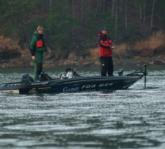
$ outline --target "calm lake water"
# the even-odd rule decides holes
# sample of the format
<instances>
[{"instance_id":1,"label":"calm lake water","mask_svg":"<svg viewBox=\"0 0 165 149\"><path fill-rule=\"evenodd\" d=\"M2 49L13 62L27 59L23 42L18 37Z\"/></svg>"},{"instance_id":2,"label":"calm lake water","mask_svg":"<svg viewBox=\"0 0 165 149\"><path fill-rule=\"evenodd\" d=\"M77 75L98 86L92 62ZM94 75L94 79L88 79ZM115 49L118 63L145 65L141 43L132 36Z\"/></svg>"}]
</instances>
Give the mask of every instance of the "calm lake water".
<instances>
[{"instance_id":1,"label":"calm lake water","mask_svg":"<svg viewBox=\"0 0 165 149\"><path fill-rule=\"evenodd\" d=\"M148 83L148 88L144 90L143 87L143 80L139 81L128 90L117 91L109 94L105 94L100 92L68 94L50 95L31 95L27 96L10 93L0 93L0 149L60 149L165 149L165 70L153 70L149 72ZM4 72L6 73L0 73L0 82L9 82L19 80L21 73ZM86 71L81 73L87 75L95 74L95 72Z\"/></svg>"}]
</instances>

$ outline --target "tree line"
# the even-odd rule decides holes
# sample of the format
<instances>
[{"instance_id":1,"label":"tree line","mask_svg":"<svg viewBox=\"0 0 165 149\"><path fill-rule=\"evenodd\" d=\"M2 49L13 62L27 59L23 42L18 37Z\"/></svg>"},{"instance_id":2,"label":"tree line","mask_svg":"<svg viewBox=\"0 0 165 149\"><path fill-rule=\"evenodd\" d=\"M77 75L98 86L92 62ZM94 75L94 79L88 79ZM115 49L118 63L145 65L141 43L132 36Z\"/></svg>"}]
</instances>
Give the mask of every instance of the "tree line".
<instances>
[{"instance_id":1,"label":"tree line","mask_svg":"<svg viewBox=\"0 0 165 149\"><path fill-rule=\"evenodd\" d=\"M165 24L165 0L59 0L14 0L10 1L4 0L0 0L0 34L8 36L15 39L16 38L20 40L20 44L27 47L30 39L35 28L39 24L44 26L46 30L46 37L48 41L48 45L53 49L56 49L57 52L67 54L69 50L79 51L80 49L84 49L96 46L97 38L97 34L101 29L105 29L109 30L111 37L116 41L128 41L137 40L149 34L155 30L164 30Z\"/></svg>"}]
</instances>

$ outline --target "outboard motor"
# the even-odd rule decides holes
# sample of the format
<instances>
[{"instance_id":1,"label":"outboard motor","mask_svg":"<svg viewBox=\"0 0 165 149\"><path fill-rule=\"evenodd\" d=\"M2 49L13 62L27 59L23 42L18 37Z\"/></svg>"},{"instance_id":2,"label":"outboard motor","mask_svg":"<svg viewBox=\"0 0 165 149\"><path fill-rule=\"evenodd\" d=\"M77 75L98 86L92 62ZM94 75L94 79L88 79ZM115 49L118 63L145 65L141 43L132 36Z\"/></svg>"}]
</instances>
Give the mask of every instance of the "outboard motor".
<instances>
[{"instance_id":1,"label":"outboard motor","mask_svg":"<svg viewBox=\"0 0 165 149\"><path fill-rule=\"evenodd\" d=\"M28 86L31 85L32 82L34 82L33 78L27 74L24 74L22 77L21 82Z\"/></svg>"},{"instance_id":2,"label":"outboard motor","mask_svg":"<svg viewBox=\"0 0 165 149\"><path fill-rule=\"evenodd\" d=\"M26 87L19 90L20 95L21 94L28 94L29 90L30 92L31 86L30 88L31 85L34 81L32 77L27 74L23 75L21 80L22 84Z\"/></svg>"}]
</instances>

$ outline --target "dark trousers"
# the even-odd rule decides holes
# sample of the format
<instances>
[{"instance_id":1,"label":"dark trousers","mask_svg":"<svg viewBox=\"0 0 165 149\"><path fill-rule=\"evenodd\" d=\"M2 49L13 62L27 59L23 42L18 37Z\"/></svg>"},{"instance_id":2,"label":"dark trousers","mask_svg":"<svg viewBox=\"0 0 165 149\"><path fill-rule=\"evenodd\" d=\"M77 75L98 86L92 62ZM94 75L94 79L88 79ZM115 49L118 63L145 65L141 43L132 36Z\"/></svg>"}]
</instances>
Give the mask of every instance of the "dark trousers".
<instances>
[{"instance_id":1,"label":"dark trousers","mask_svg":"<svg viewBox=\"0 0 165 149\"><path fill-rule=\"evenodd\" d=\"M108 76L113 76L113 61L112 57L100 57L101 67L101 76L107 76L108 73Z\"/></svg>"},{"instance_id":2,"label":"dark trousers","mask_svg":"<svg viewBox=\"0 0 165 149\"><path fill-rule=\"evenodd\" d=\"M39 76L41 73L43 68L43 64L41 63L35 63L34 71L35 75L35 80L39 80Z\"/></svg>"}]
</instances>

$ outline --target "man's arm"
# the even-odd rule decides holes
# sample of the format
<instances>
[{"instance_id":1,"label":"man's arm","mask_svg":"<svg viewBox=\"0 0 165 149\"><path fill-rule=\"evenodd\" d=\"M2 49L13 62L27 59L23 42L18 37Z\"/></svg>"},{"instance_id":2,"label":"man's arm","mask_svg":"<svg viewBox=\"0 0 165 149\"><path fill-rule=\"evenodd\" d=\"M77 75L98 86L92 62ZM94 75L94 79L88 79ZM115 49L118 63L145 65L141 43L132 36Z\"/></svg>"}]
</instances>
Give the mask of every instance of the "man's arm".
<instances>
[{"instance_id":1,"label":"man's arm","mask_svg":"<svg viewBox=\"0 0 165 149\"><path fill-rule=\"evenodd\" d=\"M110 48L111 44L112 46L112 41L111 40L108 42L104 42L104 40L100 40L100 42L99 42L101 47L106 48Z\"/></svg>"},{"instance_id":2,"label":"man's arm","mask_svg":"<svg viewBox=\"0 0 165 149\"><path fill-rule=\"evenodd\" d=\"M35 45L37 40L35 36L33 36L31 41L30 44L30 51L33 57L34 56L35 56L36 45Z\"/></svg>"}]
</instances>

